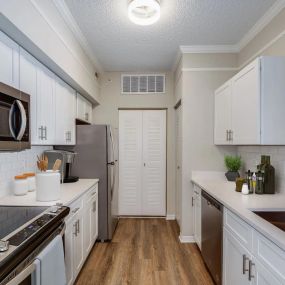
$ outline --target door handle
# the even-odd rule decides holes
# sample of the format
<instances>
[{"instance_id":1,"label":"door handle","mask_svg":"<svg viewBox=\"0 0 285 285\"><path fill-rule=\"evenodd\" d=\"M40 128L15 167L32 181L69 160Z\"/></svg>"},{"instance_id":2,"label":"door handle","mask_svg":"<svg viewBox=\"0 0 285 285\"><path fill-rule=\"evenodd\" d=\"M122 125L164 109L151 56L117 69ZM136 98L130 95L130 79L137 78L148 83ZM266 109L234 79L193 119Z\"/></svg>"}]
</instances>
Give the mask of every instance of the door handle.
<instances>
[{"instance_id":1,"label":"door handle","mask_svg":"<svg viewBox=\"0 0 285 285\"><path fill-rule=\"evenodd\" d=\"M229 130L226 130L226 141L229 141Z\"/></svg>"},{"instance_id":2,"label":"door handle","mask_svg":"<svg viewBox=\"0 0 285 285\"><path fill-rule=\"evenodd\" d=\"M248 277L248 280L251 281L252 279L253 277L254 279L254 275L252 275L252 268L255 264L250 260L249 261Z\"/></svg>"},{"instance_id":3,"label":"door handle","mask_svg":"<svg viewBox=\"0 0 285 285\"><path fill-rule=\"evenodd\" d=\"M245 254L243 256L243 266L242 271L244 276L248 270L249 272L249 269L246 269L246 262L250 259L247 258Z\"/></svg>"}]
</instances>

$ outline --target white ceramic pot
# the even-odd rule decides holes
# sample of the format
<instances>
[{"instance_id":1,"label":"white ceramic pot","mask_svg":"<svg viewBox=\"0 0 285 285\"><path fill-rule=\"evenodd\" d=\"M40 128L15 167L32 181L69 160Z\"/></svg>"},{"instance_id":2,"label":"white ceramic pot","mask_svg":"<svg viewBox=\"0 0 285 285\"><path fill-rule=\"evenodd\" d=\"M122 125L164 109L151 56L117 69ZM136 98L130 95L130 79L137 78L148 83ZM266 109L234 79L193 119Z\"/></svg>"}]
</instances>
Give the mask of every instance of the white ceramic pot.
<instances>
[{"instance_id":1,"label":"white ceramic pot","mask_svg":"<svg viewBox=\"0 0 285 285\"><path fill-rule=\"evenodd\" d=\"M36 197L37 201L47 202L51 201L55 201L60 199L60 172L47 171L45 172L37 173L36 176Z\"/></svg>"}]
</instances>

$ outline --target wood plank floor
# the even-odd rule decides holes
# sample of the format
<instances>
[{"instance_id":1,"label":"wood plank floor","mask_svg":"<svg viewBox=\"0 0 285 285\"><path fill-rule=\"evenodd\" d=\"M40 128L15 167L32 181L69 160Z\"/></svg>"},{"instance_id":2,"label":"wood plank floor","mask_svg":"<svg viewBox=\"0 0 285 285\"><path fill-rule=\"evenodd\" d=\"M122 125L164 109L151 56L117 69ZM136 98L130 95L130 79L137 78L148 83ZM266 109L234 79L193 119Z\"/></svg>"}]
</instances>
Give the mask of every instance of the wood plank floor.
<instances>
[{"instance_id":1,"label":"wood plank floor","mask_svg":"<svg viewBox=\"0 0 285 285\"><path fill-rule=\"evenodd\" d=\"M214 285L205 267L198 249L195 244L181 244L178 239L178 234L179 230L176 221L167 221L164 219L120 219L119 223L112 242L106 243L96 243L77 280L76 285L164 285Z\"/></svg>"}]
</instances>

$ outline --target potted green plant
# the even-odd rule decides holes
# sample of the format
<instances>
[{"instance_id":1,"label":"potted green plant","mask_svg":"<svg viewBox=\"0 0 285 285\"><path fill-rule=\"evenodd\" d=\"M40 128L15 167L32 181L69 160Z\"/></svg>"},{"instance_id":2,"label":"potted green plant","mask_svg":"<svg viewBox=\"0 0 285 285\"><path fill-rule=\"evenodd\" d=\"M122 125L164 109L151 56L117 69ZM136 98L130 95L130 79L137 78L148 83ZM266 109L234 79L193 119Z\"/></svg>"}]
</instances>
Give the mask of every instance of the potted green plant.
<instances>
[{"instance_id":1,"label":"potted green plant","mask_svg":"<svg viewBox=\"0 0 285 285\"><path fill-rule=\"evenodd\" d=\"M226 177L228 181L236 181L236 178L240 177L239 171L241 167L242 161L240 156L231 156L227 155L224 159L225 165L228 171L225 174Z\"/></svg>"}]
</instances>

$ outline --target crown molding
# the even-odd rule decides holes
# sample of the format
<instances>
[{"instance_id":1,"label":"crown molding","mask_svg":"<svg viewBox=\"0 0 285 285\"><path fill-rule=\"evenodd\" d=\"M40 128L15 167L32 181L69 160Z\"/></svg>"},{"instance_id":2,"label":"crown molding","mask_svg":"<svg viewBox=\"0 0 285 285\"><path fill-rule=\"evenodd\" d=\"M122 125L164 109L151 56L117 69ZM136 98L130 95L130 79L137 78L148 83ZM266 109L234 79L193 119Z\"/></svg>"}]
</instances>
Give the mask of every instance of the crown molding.
<instances>
[{"instance_id":1,"label":"crown molding","mask_svg":"<svg viewBox=\"0 0 285 285\"><path fill-rule=\"evenodd\" d=\"M182 45L184 46L180 46L180 51L182 54L193 53L236 53L238 52L238 48L237 45L192 45L188 46Z\"/></svg>"},{"instance_id":2,"label":"crown molding","mask_svg":"<svg viewBox=\"0 0 285 285\"><path fill-rule=\"evenodd\" d=\"M52 0L55 6L70 29L78 42L83 49L86 54L91 60L95 67L96 71L103 73L104 71L100 63L96 57L95 56L86 38L75 20L68 7L64 0Z\"/></svg>"},{"instance_id":3,"label":"crown molding","mask_svg":"<svg viewBox=\"0 0 285 285\"><path fill-rule=\"evenodd\" d=\"M275 17L281 12L281 10L285 8L285 0L279 0L274 4L270 7L270 8L264 15L264 16L259 19L256 23L243 37L236 45L238 49L239 53L251 40L253 40L255 36L265 28L273 19Z\"/></svg>"},{"instance_id":4,"label":"crown molding","mask_svg":"<svg viewBox=\"0 0 285 285\"><path fill-rule=\"evenodd\" d=\"M184 45L179 47L180 54L195 53L238 53L259 33L281 12L281 10L285 8L285 0L279 0L274 4L270 8L256 23L243 37L238 43L231 45L194 45L186 46ZM175 63L177 64L177 60Z\"/></svg>"}]
</instances>

